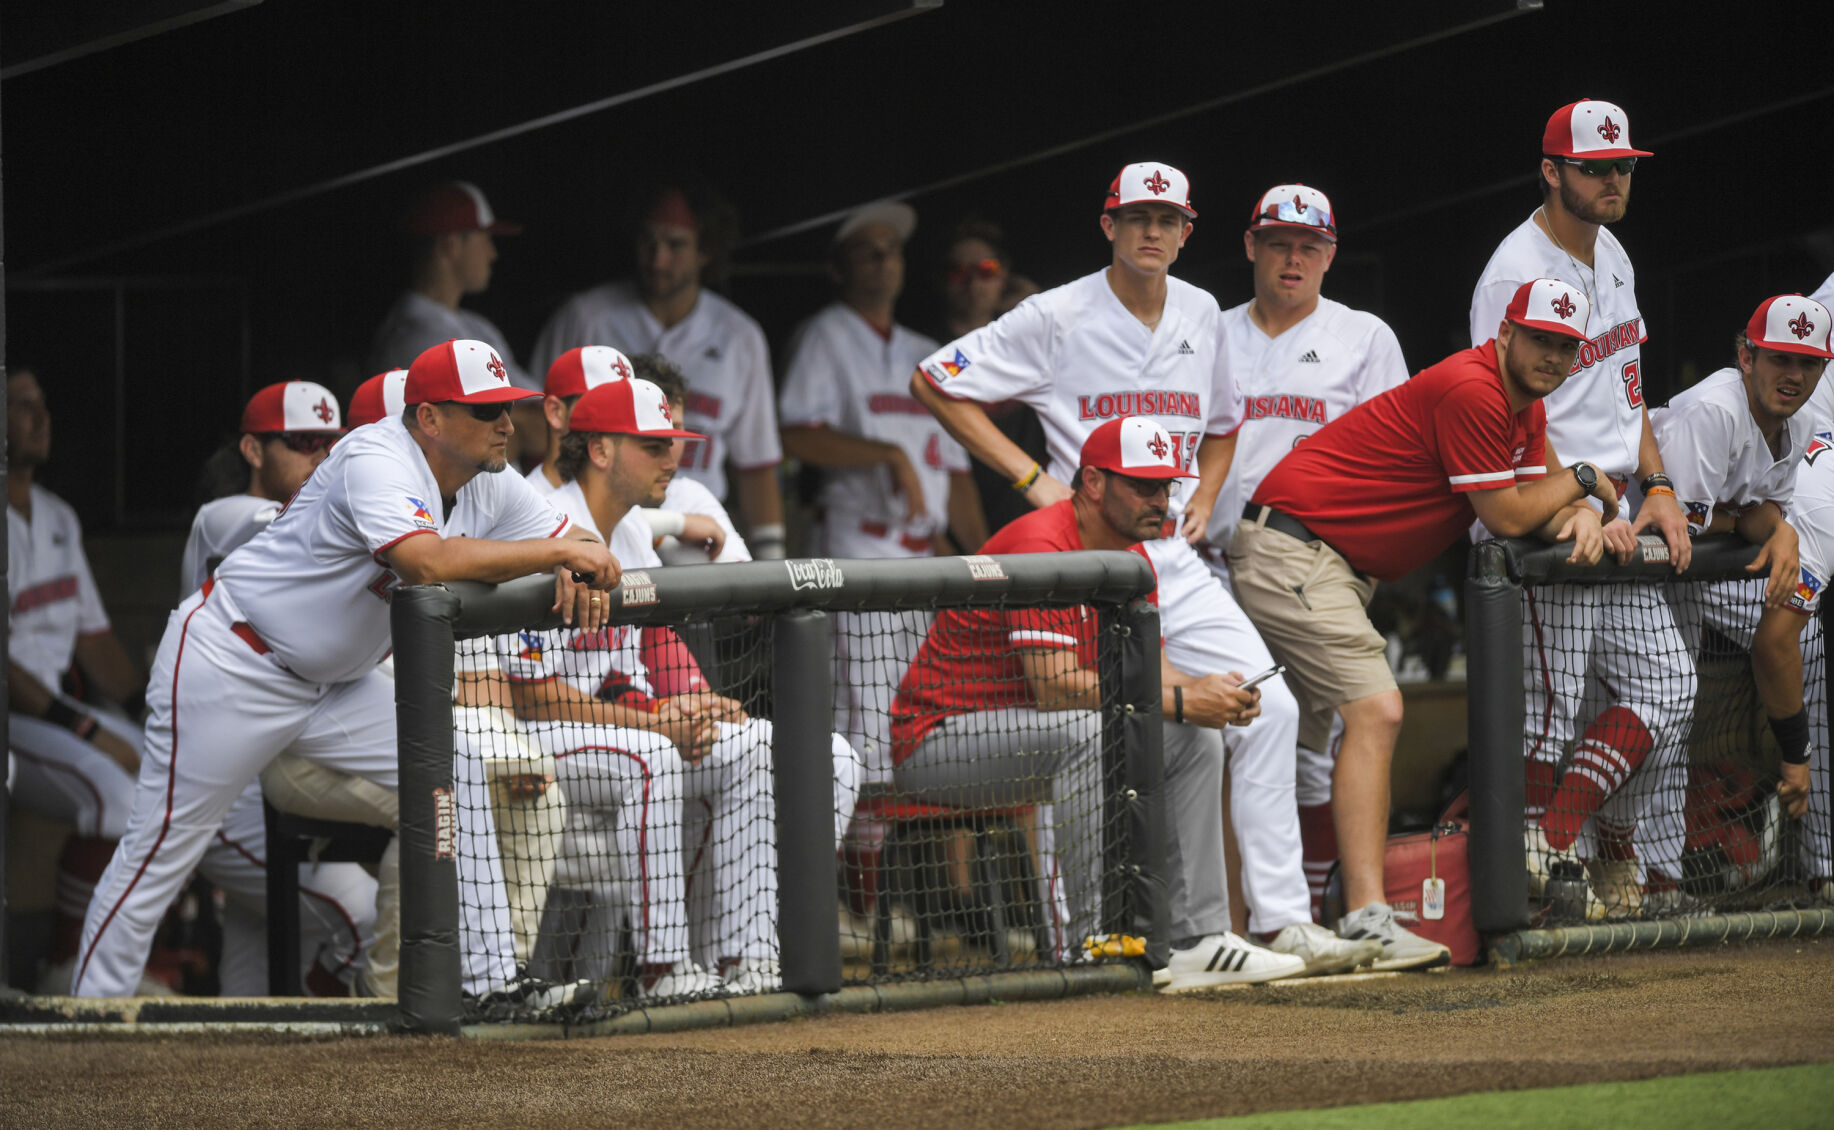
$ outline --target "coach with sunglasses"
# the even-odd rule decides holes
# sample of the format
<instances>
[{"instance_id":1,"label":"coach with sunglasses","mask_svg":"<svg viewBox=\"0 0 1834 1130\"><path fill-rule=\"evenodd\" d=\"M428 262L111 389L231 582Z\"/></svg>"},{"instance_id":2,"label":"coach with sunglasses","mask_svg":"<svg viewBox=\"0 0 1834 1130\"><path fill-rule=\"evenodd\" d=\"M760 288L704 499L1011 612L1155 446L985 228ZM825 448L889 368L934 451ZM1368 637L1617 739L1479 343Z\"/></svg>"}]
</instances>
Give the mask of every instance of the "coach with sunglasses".
<instances>
[{"instance_id":1,"label":"coach with sunglasses","mask_svg":"<svg viewBox=\"0 0 1834 1130\"><path fill-rule=\"evenodd\" d=\"M1470 309L1470 338L1475 346L1493 336L1511 295L1524 281L1543 276L1574 284L1591 303L1590 338L1582 343L1569 380L1545 398L1548 443L1563 461L1593 464L1621 493L1634 484L1645 499L1633 522L1620 518L1603 524L1605 547L1621 561L1628 558L1645 529L1664 538L1678 574L1692 558L1686 518L1677 502L1644 403L1640 347L1649 334L1637 301L1634 270L1621 243L1606 227L1626 214L1633 170L1651 153L1633 147L1627 114L1609 101L1583 100L1556 110L1545 126L1538 180L1543 203L1501 242L1475 288ZM1650 586L1620 586L1609 594L1593 586L1555 585L1539 589L1523 629L1530 648L1524 686L1529 724L1524 740L1531 821L1553 797L1561 754L1572 739L1610 751L1625 764L1662 764L1682 756L1695 676L1660 591ZM1631 913L1642 903L1638 855L1661 902L1680 875L1681 843L1649 843L1636 834L1635 789L1626 790L1591 821L1580 848L1608 913ZM1613 706L1591 717L1581 702L1589 672L1619 691ZM1536 642L1554 640L1579 662L1562 662Z\"/></svg>"}]
</instances>

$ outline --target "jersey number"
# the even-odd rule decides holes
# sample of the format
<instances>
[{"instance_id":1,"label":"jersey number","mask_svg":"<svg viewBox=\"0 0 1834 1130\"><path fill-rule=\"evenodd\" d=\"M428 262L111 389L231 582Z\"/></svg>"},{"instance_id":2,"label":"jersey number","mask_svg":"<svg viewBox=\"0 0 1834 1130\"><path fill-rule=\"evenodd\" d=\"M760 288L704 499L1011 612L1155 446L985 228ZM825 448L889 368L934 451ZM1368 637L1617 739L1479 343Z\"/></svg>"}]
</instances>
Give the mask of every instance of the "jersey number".
<instances>
[{"instance_id":1,"label":"jersey number","mask_svg":"<svg viewBox=\"0 0 1834 1130\"><path fill-rule=\"evenodd\" d=\"M1643 407L1644 400L1640 385L1640 362L1634 360L1624 365L1621 378L1624 384L1628 404L1632 407Z\"/></svg>"},{"instance_id":2,"label":"jersey number","mask_svg":"<svg viewBox=\"0 0 1834 1130\"><path fill-rule=\"evenodd\" d=\"M1173 444L1173 457L1178 466L1188 471L1192 468L1202 436L1202 432L1168 432Z\"/></svg>"},{"instance_id":3,"label":"jersey number","mask_svg":"<svg viewBox=\"0 0 1834 1130\"><path fill-rule=\"evenodd\" d=\"M940 469L944 466L939 437L932 435L926 443L923 454L923 459L926 466L935 469Z\"/></svg>"},{"instance_id":4,"label":"jersey number","mask_svg":"<svg viewBox=\"0 0 1834 1130\"><path fill-rule=\"evenodd\" d=\"M712 465L712 445L709 440L697 439L684 440L684 448L680 462L680 467L707 471Z\"/></svg>"}]
</instances>

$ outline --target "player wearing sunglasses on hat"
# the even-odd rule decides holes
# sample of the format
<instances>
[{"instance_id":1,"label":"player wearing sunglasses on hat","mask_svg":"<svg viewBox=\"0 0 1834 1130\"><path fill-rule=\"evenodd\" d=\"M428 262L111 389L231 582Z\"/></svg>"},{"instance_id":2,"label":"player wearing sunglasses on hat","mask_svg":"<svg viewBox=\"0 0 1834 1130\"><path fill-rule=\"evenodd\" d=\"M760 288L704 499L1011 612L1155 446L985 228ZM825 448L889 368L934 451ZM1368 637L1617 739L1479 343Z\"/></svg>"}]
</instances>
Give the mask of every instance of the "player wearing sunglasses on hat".
<instances>
[{"instance_id":1,"label":"player wearing sunglasses on hat","mask_svg":"<svg viewBox=\"0 0 1834 1130\"><path fill-rule=\"evenodd\" d=\"M1632 146L1628 117L1615 103L1587 99L1562 107L1549 118L1542 137L1538 179L1543 203L1505 238L1482 273L1471 302L1470 330L1474 344L1490 337L1515 286L1537 276L1557 278L1579 288L1591 304L1590 339L1582 344L1570 378L1545 400L1550 468L1584 460L1622 489L1641 483L1646 500L1635 518L1604 523L1605 547L1622 561L1635 550L1635 536L1647 530L1664 538L1677 572L1685 571L1691 557L1687 521L1664 472L1662 453L1644 404L1640 347L1649 335L1637 301L1635 272L1621 243L1605 226L1624 217L1635 162L1652 154ZM1696 680L1667 604L1656 586L1595 587L1564 584L1538 587L1525 602L1524 629L1530 660L1525 666L1527 786L1531 825L1554 798L1561 755L1575 738L1648 775L1682 756ZM1641 873L1647 865L1651 890L1672 891L1681 873L1681 843L1633 844L1640 789L1618 789L1587 825L1578 847L1607 913L1630 913L1642 905ZM1617 689L1617 702L1594 717L1582 701L1589 673ZM1554 641L1584 661L1562 663L1537 642Z\"/></svg>"},{"instance_id":2,"label":"player wearing sunglasses on hat","mask_svg":"<svg viewBox=\"0 0 1834 1130\"><path fill-rule=\"evenodd\" d=\"M1235 455L1201 549L1212 570L1228 585L1226 551L1245 506L1264 477L1289 451L1348 410L1406 381L1408 374L1398 340L1382 319L1322 297L1321 286L1338 250L1338 217L1327 195L1303 184L1281 184L1267 190L1254 204L1244 236L1245 254L1253 270L1254 298L1222 314L1221 344L1246 406ZM1325 882L1338 851L1331 813L1333 760L1343 734L1343 722L1332 714L1329 731L1312 732L1302 719L1298 751L1297 800L1305 871L1315 917L1319 914Z\"/></svg>"}]
</instances>

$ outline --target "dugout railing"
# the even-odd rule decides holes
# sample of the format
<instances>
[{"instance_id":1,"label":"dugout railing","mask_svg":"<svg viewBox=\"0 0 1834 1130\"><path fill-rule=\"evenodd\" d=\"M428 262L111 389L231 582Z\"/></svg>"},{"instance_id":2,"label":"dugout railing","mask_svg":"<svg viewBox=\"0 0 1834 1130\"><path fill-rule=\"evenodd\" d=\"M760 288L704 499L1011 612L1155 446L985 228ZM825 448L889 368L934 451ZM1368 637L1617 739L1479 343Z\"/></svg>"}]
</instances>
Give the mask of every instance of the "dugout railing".
<instances>
[{"instance_id":1,"label":"dugout railing","mask_svg":"<svg viewBox=\"0 0 1834 1130\"><path fill-rule=\"evenodd\" d=\"M1820 933L1834 928L1828 890L1817 891L1804 847L1814 837L1824 852L1830 800L1825 773L1815 778L1809 819L1788 820L1775 803L1778 753L1756 694L1746 627L1761 613L1762 574L1748 571L1759 550L1734 534L1697 539L1688 572L1676 575L1662 540L1644 534L1632 561L1581 567L1566 562L1572 546L1521 540L1491 540L1474 545L1465 590L1472 919L1498 963L1569 954ZM1548 803L1546 770L1538 781L1529 761L1540 748L1556 782L1574 769L1577 748L1588 743L1636 745L1610 729L1606 708L1631 702L1649 721L1651 749L1609 810L1588 820L1575 852L1587 858L1583 910L1577 887L1531 899L1525 833ZM1817 742L1826 743L1828 688L1823 642L1824 617L1807 624L1803 636L1805 696ZM1608 755L1583 758L1582 772L1612 762ZM1674 767L1665 779L1657 764L1666 756Z\"/></svg>"},{"instance_id":2,"label":"dugout railing","mask_svg":"<svg viewBox=\"0 0 1834 1130\"><path fill-rule=\"evenodd\" d=\"M1149 566L1134 553L1081 553L905 560L793 560L626 571L613 606L614 625L678 630L714 678L770 723L780 991L752 997L787 1015L861 993L873 1008L925 1002L927 984L975 1000L1002 977L1014 978L1015 995L1057 993L1076 980L1139 984L1146 964L1163 965L1169 944L1162 786L1158 611L1146 598L1154 583ZM933 974L844 973L837 922L840 898L834 830L834 621L839 617L962 609L1080 608L1096 616L1100 687L1101 798L1100 907L1096 934L1138 939L1104 954L1075 943L1030 955L1029 971L1012 972L1005 947ZM401 957L398 995L400 1027L411 1032L452 1033L481 1018L463 999L455 796L455 644L468 639L510 639L558 626L551 579L536 577L499 586L464 584L400 588L391 603L400 757ZM612 999L617 989L607 985L586 1007L548 1015L501 1013L488 1019L567 1023L573 1031L628 1030L614 1022L672 1003ZM685 1002L677 1012L729 1024L745 1000ZM709 654L707 639L728 641ZM1057 914L1045 898L1037 912Z\"/></svg>"}]
</instances>

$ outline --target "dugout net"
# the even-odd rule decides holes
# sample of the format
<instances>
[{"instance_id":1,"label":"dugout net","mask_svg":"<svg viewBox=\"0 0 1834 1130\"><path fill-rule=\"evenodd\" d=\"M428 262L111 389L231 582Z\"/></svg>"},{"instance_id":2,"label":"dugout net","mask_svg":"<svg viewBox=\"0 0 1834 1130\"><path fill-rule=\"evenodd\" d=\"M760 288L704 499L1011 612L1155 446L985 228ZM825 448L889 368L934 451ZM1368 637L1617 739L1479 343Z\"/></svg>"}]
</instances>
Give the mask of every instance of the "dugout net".
<instances>
[{"instance_id":1,"label":"dugout net","mask_svg":"<svg viewBox=\"0 0 1834 1130\"><path fill-rule=\"evenodd\" d=\"M1564 952L1677 942L1737 919L1733 937L1802 930L1801 908L1820 923L1816 877L1829 875L1828 701L1821 621L1810 618L1802 634L1804 700L1811 720L1813 784L1807 817L1790 820L1777 803L1779 752L1758 695L1749 649L1762 608L1763 582L1746 571L1758 550L1735 536L1699 539L1688 573L1676 577L1661 539L1645 535L1633 562L1580 568L1565 563L1570 547L1500 539L1475 546L1466 593L1470 746L1473 917L1479 930L1492 936L1548 927L1567 935ZM1558 848L1570 843L1584 874L1568 869L1544 896L1532 897L1529 857L1538 837Z\"/></svg>"},{"instance_id":2,"label":"dugout net","mask_svg":"<svg viewBox=\"0 0 1834 1130\"><path fill-rule=\"evenodd\" d=\"M1091 951L1084 938L1114 934L1166 946L1159 720L1159 634L1150 569L1134 554L1080 553L894 561L800 560L626 571L610 625L591 633L558 627L550 580L401 589L393 602L402 776L402 1022L409 1030L455 1031L462 1021L603 1021L634 1009L705 1000L1072 967L1139 955L1139 945ZM978 664L953 653L912 676L912 661L939 615L953 616L970 644L1006 645L998 624L1048 634L1090 625L1077 659L1095 672L1094 688L1050 711L1005 710L1023 676L1017 664ZM514 965L548 981L591 981L582 1003L546 1013L478 1003L460 992L471 972Z\"/></svg>"}]
</instances>

